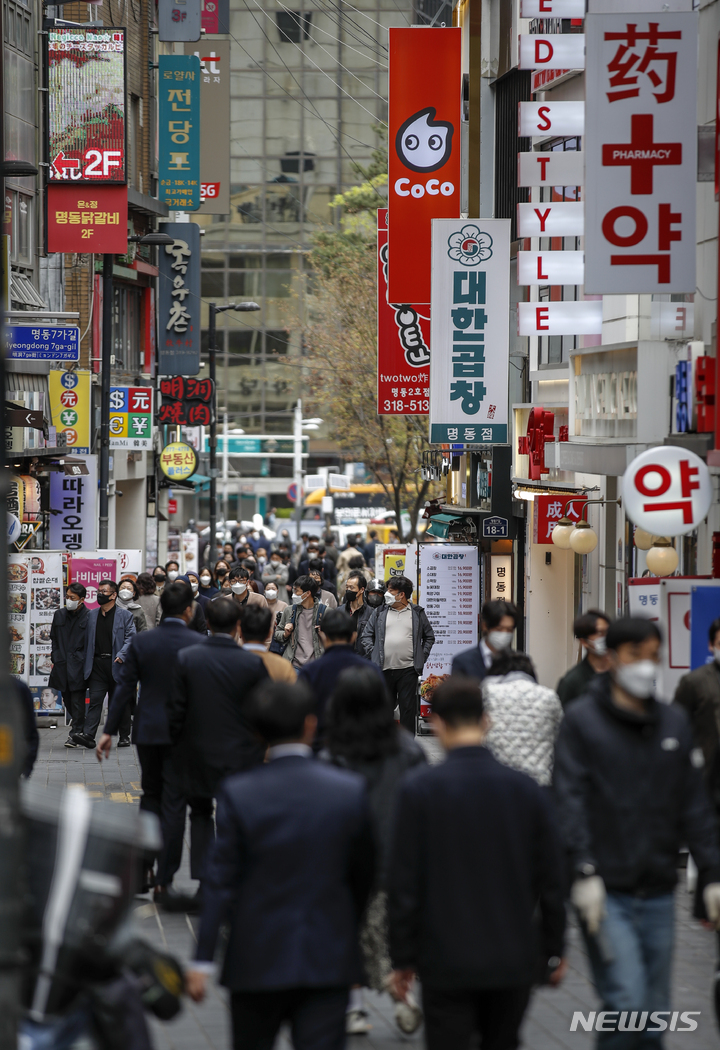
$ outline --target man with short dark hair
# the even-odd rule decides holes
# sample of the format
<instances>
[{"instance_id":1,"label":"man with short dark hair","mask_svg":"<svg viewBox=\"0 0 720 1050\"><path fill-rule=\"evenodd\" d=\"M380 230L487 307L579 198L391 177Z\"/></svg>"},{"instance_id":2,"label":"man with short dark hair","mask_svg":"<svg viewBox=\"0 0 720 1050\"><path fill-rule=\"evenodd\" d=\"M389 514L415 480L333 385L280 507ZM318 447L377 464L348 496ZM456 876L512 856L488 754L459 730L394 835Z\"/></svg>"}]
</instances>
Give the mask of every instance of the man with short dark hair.
<instances>
[{"instance_id":1,"label":"man with short dark hair","mask_svg":"<svg viewBox=\"0 0 720 1050\"><path fill-rule=\"evenodd\" d=\"M86 688L84 669L88 636L87 631L89 612L85 605L86 589L82 583L77 582L68 584L65 608L58 609L54 614L50 630L51 656L53 666L48 682L49 687L60 690L64 705L71 719L70 731L65 746L69 748L83 747L83 742L78 738L84 733Z\"/></svg>"},{"instance_id":2,"label":"man with short dark hair","mask_svg":"<svg viewBox=\"0 0 720 1050\"><path fill-rule=\"evenodd\" d=\"M325 604L320 601L318 584L311 575L297 577L293 585L292 604L283 610L279 624L274 633L274 638L277 643L284 646L283 656L299 671L309 661L319 658L323 651L319 630L326 608Z\"/></svg>"},{"instance_id":3,"label":"man with short dark hair","mask_svg":"<svg viewBox=\"0 0 720 1050\"><path fill-rule=\"evenodd\" d=\"M483 604L481 611L481 637L478 645L463 650L454 657L451 670L453 674L474 678L481 682L485 677L495 656L511 647L517 623L517 609L513 603L502 600L493 600Z\"/></svg>"},{"instance_id":4,"label":"man with short dark hair","mask_svg":"<svg viewBox=\"0 0 720 1050\"><path fill-rule=\"evenodd\" d=\"M316 582L320 588L319 597L320 601L330 610L337 608L336 588L332 584L328 584L325 579L324 570L324 562L318 557L311 559L308 563L307 574L311 576Z\"/></svg>"},{"instance_id":5,"label":"man with short dark hair","mask_svg":"<svg viewBox=\"0 0 720 1050\"><path fill-rule=\"evenodd\" d=\"M90 749L95 749L95 737L102 712L104 697L108 695L108 705L112 702L116 682L120 680L121 669L132 639L136 632L132 612L116 606L118 586L114 580L104 579L99 582L97 594L98 608L89 612L84 672L89 698L83 733L76 736L84 746ZM130 746L130 740L122 740L123 746Z\"/></svg>"},{"instance_id":6,"label":"man with short dark hair","mask_svg":"<svg viewBox=\"0 0 720 1050\"><path fill-rule=\"evenodd\" d=\"M399 705L401 723L414 737L416 729L417 707L417 682L434 644L435 635L423 608L410 602L413 591L412 581L403 575L389 579L384 597L384 606L375 610L367 620L361 638L362 653L382 670L394 705Z\"/></svg>"},{"instance_id":7,"label":"man with short dark hair","mask_svg":"<svg viewBox=\"0 0 720 1050\"><path fill-rule=\"evenodd\" d=\"M692 732L685 713L678 705L657 702L654 687L660 658L661 634L655 622L641 618L623 618L610 625L606 637L610 673L595 676L585 695L568 706L558 734L554 770L556 807L574 878L570 896L578 912L597 990L606 1011L668 1011L674 930L674 893L679 849L686 844L697 866L707 915L716 926L720 923L720 860L716 824L708 802L693 749ZM648 1045L641 1033L622 1042L616 1031L606 1026L597 1046L638 1047Z\"/></svg>"},{"instance_id":8,"label":"man with short dark hair","mask_svg":"<svg viewBox=\"0 0 720 1050\"><path fill-rule=\"evenodd\" d=\"M217 798L217 840L203 885L202 913L195 960L185 976L191 998L202 1001L222 922L229 920L230 928L221 981L230 991L234 1050L269 1050L283 1022L290 1021L293 1044L306 1050L342 1050L345 1045L346 1007L349 987L361 981L358 941L359 926L374 878L374 850L364 778L313 759L311 745L317 726L312 700L305 687L277 682L258 689L249 708L254 727L268 746L268 761L225 782Z\"/></svg>"},{"instance_id":9,"label":"man with short dark hair","mask_svg":"<svg viewBox=\"0 0 720 1050\"><path fill-rule=\"evenodd\" d=\"M487 727L478 680L454 676L438 685L433 697L433 729L448 753L446 762L410 771L401 783L397 797L389 886L389 939L392 964L391 993L404 1000L417 973L421 979L427 1050L469 1050L477 1033L485 1050L514 1050L518 1045L517 1034L541 963L551 984L558 985L564 973L563 947L565 918L562 853L547 795L529 776L500 764L483 745ZM539 909L541 922L533 921Z\"/></svg>"},{"instance_id":10,"label":"man with short dark hair","mask_svg":"<svg viewBox=\"0 0 720 1050\"><path fill-rule=\"evenodd\" d=\"M251 575L250 571L243 566L236 566L228 572L232 600L240 607L250 604L267 608L267 602L264 596L253 591L249 586Z\"/></svg>"},{"instance_id":11,"label":"man with short dark hair","mask_svg":"<svg viewBox=\"0 0 720 1050\"><path fill-rule=\"evenodd\" d=\"M356 639L354 645L356 652L361 652L361 643L362 633L368 619L373 611L365 601L365 594L367 583L364 573L360 570L352 570L349 575L346 583L343 608L344 612L353 618L356 632Z\"/></svg>"},{"instance_id":12,"label":"man with short dark hair","mask_svg":"<svg viewBox=\"0 0 720 1050\"><path fill-rule=\"evenodd\" d=\"M259 656L272 680L293 683L297 680L297 673L290 663L277 653L269 652L268 647L272 638L272 626L273 616L270 609L264 609L254 605L246 604L241 610L239 619L240 643L246 651L255 653Z\"/></svg>"},{"instance_id":13,"label":"man with short dark hair","mask_svg":"<svg viewBox=\"0 0 720 1050\"><path fill-rule=\"evenodd\" d=\"M609 664L605 640L610 623L610 618L600 610L590 610L574 619L573 629L575 638L579 640L584 657L561 678L557 685L556 690L563 707L584 694L595 675L608 671Z\"/></svg>"}]
</instances>

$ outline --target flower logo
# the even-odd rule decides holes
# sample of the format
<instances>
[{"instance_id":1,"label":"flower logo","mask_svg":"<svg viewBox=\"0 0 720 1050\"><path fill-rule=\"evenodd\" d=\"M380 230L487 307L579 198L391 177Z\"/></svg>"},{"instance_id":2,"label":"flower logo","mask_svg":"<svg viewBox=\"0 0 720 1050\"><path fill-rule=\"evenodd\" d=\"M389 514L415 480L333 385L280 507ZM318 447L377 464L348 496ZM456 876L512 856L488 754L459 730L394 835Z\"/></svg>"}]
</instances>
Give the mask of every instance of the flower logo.
<instances>
[{"instance_id":1,"label":"flower logo","mask_svg":"<svg viewBox=\"0 0 720 1050\"><path fill-rule=\"evenodd\" d=\"M464 226L460 232L452 234L448 239L449 248L448 255L451 259L466 266L476 266L481 262L489 260L493 254L492 249L493 239L489 234L480 231L479 227L473 224L469 224Z\"/></svg>"}]
</instances>

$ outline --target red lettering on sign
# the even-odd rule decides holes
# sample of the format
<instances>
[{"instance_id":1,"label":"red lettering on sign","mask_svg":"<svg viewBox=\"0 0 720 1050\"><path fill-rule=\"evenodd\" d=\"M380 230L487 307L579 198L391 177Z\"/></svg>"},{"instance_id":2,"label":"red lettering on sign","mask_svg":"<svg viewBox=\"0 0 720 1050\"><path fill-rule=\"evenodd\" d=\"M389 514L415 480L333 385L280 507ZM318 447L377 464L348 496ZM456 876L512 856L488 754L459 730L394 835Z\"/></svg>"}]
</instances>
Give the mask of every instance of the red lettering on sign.
<instances>
[{"instance_id":1,"label":"red lettering on sign","mask_svg":"<svg viewBox=\"0 0 720 1050\"><path fill-rule=\"evenodd\" d=\"M643 212L634 207L620 207L612 208L605 216L602 223L602 230L605 237L609 242L619 247L628 247L636 245L643 240L648 230L648 222ZM622 217L631 218L635 223L635 229L633 233L626 236L618 235L615 230L615 223Z\"/></svg>"},{"instance_id":2,"label":"red lettering on sign","mask_svg":"<svg viewBox=\"0 0 720 1050\"><path fill-rule=\"evenodd\" d=\"M671 487L671 476L669 471L663 466L659 464L649 464L641 468L635 475L634 483L637 490L643 495L649 497L656 497L664 494ZM651 489L645 481L646 475L656 473L662 478L657 488Z\"/></svg>"}]
</instances>

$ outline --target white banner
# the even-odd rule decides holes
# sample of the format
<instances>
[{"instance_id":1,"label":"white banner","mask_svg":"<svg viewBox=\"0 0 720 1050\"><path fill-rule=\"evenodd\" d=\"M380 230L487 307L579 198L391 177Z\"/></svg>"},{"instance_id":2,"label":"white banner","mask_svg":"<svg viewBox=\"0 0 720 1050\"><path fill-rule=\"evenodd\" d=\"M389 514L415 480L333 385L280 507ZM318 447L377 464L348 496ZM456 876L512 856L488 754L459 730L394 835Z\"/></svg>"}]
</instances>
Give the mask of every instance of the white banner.
<instances>
[{"instance_id":1,"label":"white banner","mask_svg":"<svg viewBox=\"0 0 720 1050\"><path fill-rule=\"evenodd\" d=\"M578 237L584 235L584 204L580 202L570 202L548 203L518 203L517 208L517 217L518 237L560 237L567 236Z\"/></svg>"},{"instance_id":2,"label":"white banner","mask_svg":"<svg viewBox=\"0 0 720 1050\"><path fill-rule=\"evenodd\" d=\"M584 253L580 251L540 251L536 252L520 251L517 254L517 279L519 285L582 285L584 281Z\"/></svg>"},{"instance_id":3,"label":"white banner","mask_svg":"<svg viewBox=\"0 0 720 1050\"><path fill-rule=\"evenodd\" d=\"M587 129L584 144L586 155L586 290L589 294L695 292L695 246L696 148L697 15L659 12L646 15L629 14L593 15L587 18L588 66L586 77Z\"/></svg>"},{"instance_id":4,"label":"white banner","mask_svg":"<svg viewBox=\"0 0 720 1050\"><path fill-rule=\"evenodd\" d=\"M521 0L521 18L546 18L581 19L585 17L585 0Z\"/></svg>"},{"instance_id":5,"label":"white banner","mask_svg":"<svg viewBox=\"0 0 720 1050\"><path fill-rule=\"evenodd\" d=\"M518 336L550 335L597 335L602 333L602 301L592 301L542 302L532 302L518 303Z\"/></svg>"},{"instance_id":6,"label":"white banner","mask_svg":"<svg viewBox=\"0 0 720 1050\"><path fill-rule=\"evenodd\" d=\"M581 34L562 34L546 35L522 34L519 38L519 69L585 69L585 36Z\"/></svg>"},{"instance_id":7,"label":"white banner","mask_svg":"<svg viewBox=\"0 0 720 1050\"><path fill-rule=\"evenodd\" d=\"M563 101L559 102L519 102L519 126L518 133L520 137L575 136L584 135L585 125L585 103L581 101Z\"/></svg>"},{"instance_id":8,"label":"white banner","mask_svg":"<svg viewBox=\"0 0 720 1050\"><path fill-rule=\"evenodd\" d=\"M60 471L52 471L50 475L50 509L49 540L51 548L69 550L93 549L96 545L97 513L97 456L90 455L82 458L88 469L87 475L66 475Z\"/></svg>"},{"instance_id":9,"label":"white banner","mask_svg":"<svg viewBox=\"0 0 720 1050\"><path fill-rule=\"evenodd\" d=\"M420 549L420 591L421 603L435 632L435 643L423 671L421 686L421 713L430 713L422 708L430 702L432 692L442 679L450 675L453 658L461 651L478 644L478 624L480 580L477 548L473 546L448 544L421 544Z\"/></svg>"},{"instance_id":10,"label":"white banner","mask_svg":"<svg viewBox=\"0 0 720 1050\"><path fill-rule=\"evenodd\" d=\"M584 153L580 151L549 151L523 152L518 154L518 185L522 187L537 186L581 186L584 182Z\"/></svg>"},{"instance_id":11,"label":"white banner","mask_svg":"<svg viewBox=\"0 0 720 1050\"><path fill-rule=\"evenodd\" d=\"M510 219L468 221L436 218L432 223L432 270L430 396L430 441L435 444L456 440L459 427L474 434L469 440L484 443L506 443L508 438L509 284L510 250Z\"/></svg>"},{"instance_id":12,"label":"white banner","mask_svg":"<svg viewBox=\"0 0 720 1050\"><path fill-rule=\"evenodd\" d=\"M52 669L50 629L54 613L64 605L63 592L62 555L56 551L38 550L8 555L8 616L10 636L10 670L12 675L26 682L33 693L35 709L40 712L55 714L63 709L59 692L48 689L48 678Z\"/></svg>"}]
</instances>

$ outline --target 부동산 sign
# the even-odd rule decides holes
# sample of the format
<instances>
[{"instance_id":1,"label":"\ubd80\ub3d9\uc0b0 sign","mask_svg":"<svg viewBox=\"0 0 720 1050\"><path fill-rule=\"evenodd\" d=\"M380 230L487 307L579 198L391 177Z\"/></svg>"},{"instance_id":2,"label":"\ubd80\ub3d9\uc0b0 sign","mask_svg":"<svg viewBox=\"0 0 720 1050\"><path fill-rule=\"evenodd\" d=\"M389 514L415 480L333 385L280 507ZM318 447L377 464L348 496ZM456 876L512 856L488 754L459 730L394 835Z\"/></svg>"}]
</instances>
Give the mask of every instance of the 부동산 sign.
<instances>
[{"instance_id":1,"label":"\ubd80\ub3d9\uc0b0 sign","mask_svg":"<svg viewBox=\"0 0 720 1050\"><path fill-rule=\"evenodd\" d=\"M434 443L507 443L509 331L510 220L461 220L435 219L432 225L432 253L430 441Z\"/></svg>"},{"instance_id":2,"label":"\ubd80\ub3d9\uc0b0 sign","mask_svg":"<svg viewBox=\"0 0 720 1050\"><path fill-rule=\"evenodd\" d=\"M54 327L15 325L7 325L6 330L6 345L8 359L18 360L79 361L79 328L75 326Z\"/></svg>"}]
</instances>

